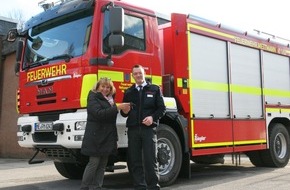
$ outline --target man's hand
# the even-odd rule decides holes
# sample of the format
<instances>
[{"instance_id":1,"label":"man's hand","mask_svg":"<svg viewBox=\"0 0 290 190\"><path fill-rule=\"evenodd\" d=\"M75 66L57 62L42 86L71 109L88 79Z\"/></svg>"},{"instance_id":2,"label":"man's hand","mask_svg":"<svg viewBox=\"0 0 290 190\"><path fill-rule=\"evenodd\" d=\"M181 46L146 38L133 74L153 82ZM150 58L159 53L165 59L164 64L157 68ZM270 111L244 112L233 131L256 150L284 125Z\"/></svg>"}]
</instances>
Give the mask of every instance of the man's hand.
<instances>
[{"instance_id":1,"label":"man's hand","mask_svg":"<svg viewBox=\"0 0 290 190\"><path fill-rule=\"evenodd\" d=\"M153 122L153 117L152 116L148 116L144 118L142 122L142 124L146 125L147 126L151 126Z\"/></svg>"}]
</instances>

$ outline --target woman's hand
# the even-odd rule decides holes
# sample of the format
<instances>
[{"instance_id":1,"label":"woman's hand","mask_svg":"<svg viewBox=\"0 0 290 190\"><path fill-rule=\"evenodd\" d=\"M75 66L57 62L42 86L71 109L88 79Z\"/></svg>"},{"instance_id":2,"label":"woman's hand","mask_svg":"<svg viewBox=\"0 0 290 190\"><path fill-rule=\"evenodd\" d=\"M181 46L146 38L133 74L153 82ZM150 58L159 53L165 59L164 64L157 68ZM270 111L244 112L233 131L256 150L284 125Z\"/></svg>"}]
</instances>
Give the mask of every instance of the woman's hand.
<instances>
[{"instance_id":1,"label":"woman's hand","mask_svg":"<svg viewBox=\"0 0 290 190\"><path fill-rule=\"evenodd\" d=\"M130 110L131 108L131 104L129 103L121 103L117 105L118 110L122 110L126 115Z\"/></svg>"}]
</instances>

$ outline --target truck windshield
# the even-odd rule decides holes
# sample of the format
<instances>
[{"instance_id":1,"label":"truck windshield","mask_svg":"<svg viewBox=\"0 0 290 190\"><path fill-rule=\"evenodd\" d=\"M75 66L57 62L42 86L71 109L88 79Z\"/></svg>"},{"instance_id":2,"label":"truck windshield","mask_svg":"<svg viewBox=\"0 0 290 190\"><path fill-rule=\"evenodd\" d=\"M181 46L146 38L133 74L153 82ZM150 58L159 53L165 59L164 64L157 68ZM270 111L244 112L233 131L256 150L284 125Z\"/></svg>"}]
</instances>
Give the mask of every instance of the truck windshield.
<instances>
[{"instance_id":1,"label":"truck windshield","mask_svg":"<svg viewBox=\"0 0 290 190\"><path fill-rule=\"evenodd\" d=\"M75 14L71 16L66 16L49 21L33 28L29 29L27 41L24 56L24 60L23 69L28 69L33 67L37 67L41 65L52 63L56 60L63 59L67 61L71 58L79 56L85 53L87 49L88 45L92 22L92 15L87 13L88 14Z\"/></svg>"}]
</instances>

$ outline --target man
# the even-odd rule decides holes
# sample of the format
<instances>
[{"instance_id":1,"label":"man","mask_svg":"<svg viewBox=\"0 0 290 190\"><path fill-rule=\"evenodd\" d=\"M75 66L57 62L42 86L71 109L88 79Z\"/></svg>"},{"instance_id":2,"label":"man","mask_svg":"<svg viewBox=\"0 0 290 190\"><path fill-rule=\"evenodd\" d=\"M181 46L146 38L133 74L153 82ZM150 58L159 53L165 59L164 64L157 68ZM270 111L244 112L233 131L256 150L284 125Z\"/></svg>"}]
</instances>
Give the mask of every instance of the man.
<instances>
[{"instance_id":1,"label":"man","mask_svg":"<svg viewBox=\"0 0 290 190\"><path fill-rule=\"evenodd\" d=\"M145 73L144 68L140 65L135 65L132 70L132 75L136 83L126 90L123 98L123 102L130 102L132 106L130 110L121 110L121 116L128 117L126 123L128 130L128 168L134 182L134 188L139 190L140 189L160 189L159 182L158 184L159 178L157 160L157 144L156 127L158 126L159 120L165 113L165 106L159 86L148 83L145 80Z\"/></svg>"}]
</instances>

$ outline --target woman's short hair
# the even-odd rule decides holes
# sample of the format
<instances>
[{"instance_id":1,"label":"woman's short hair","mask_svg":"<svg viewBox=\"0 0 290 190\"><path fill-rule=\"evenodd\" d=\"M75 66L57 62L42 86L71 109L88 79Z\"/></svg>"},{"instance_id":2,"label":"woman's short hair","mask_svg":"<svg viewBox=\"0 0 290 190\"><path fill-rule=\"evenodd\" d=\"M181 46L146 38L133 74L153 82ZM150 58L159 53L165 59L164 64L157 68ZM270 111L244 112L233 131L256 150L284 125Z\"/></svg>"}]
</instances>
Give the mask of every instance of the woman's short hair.
<instances>
[{"instance_id":1,"label":"woman's short hair","mask_svg":"<svg viewBox=\"0 0 290 190\"><path fill-rule=\"evenodd\" d=\"M115 88L113 83L110 78L104 77L102 77L102 79L101 77L93 87L92 90L93 92L97 92L97 91L101 84L102 85L106 85L110 86L110 95L114 95L116 92L116 88Z\"/></svg>"}]
</instances>

